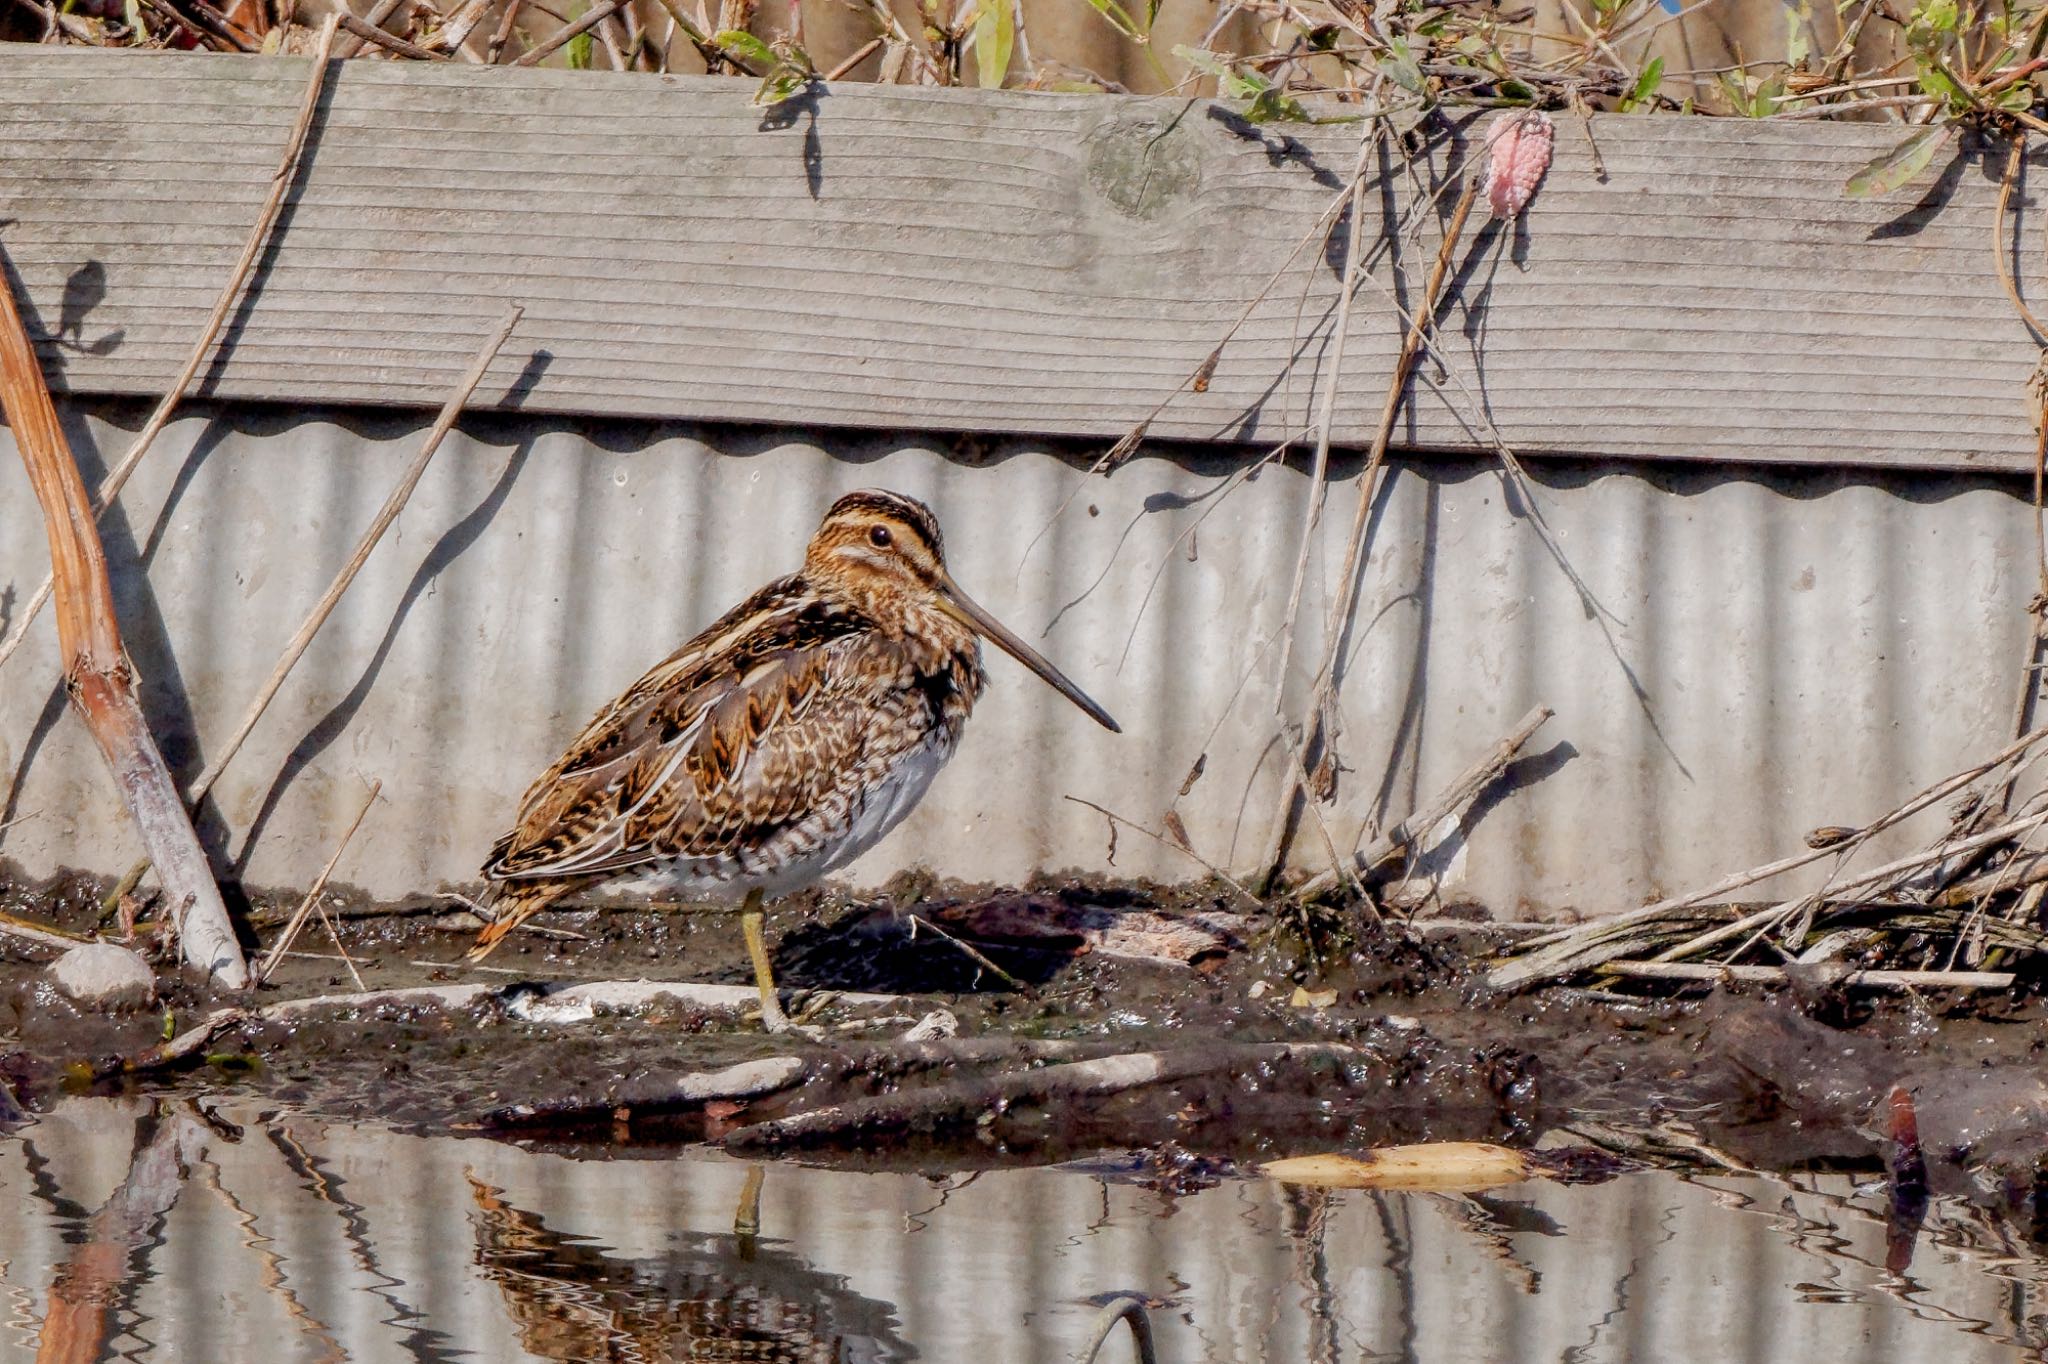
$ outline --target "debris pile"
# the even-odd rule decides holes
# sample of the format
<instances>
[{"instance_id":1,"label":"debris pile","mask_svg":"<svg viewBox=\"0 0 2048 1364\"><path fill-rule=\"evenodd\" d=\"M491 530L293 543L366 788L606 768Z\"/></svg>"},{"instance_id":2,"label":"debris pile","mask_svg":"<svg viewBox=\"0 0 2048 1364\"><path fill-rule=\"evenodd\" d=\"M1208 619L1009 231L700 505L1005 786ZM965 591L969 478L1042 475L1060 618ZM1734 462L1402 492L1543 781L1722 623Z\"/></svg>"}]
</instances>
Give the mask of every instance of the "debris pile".
<instances>
[{"instance_id":1,"label":"debris pile","mask_svg":"<svg viewBox=\"0 0 2048 1364\"><path fill-rule=\"evenodd\" d=\"M1987 761L1943 779L1863 828L1828 827L1808 833L1803 851L1628 913L1526 939L1488 971L1485 982L1495 990L1516 991L1561 979L1694 984L1724 981L1779 982L1810 988L2005 990L2015 988L2048 945L2041 907L2048 890L2048 789L2015 799L2021 778L2048 750L2048 729L2035 729ZM1952 802L1946 827L1919 851L1874 865L1859 855L1874 837L1947 800ZM1810 890L1759 906L1728 899L1745 888L1823 864L1826 875Z\"/></svg>"}]
</instances>

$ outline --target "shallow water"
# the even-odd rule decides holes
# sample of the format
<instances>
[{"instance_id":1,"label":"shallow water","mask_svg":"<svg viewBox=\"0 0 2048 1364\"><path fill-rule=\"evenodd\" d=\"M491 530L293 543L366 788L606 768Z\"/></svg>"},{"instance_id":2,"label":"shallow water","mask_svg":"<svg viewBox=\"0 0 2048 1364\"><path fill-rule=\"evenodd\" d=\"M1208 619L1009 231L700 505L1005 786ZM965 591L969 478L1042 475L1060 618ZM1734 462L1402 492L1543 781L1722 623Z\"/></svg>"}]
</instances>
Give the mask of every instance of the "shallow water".
<instances>
[{"instance_id":1,"label":"shallow water","mask_svg":"<svg viewBox=\"0 0 2048 1364\"><path fill-rule=\"evenodd\" d=\"M574 1159L493 1143L336 1124L242 1102L213 1109L238 1135L166 1100L74 1099L0 1143L0 1357L60 1361L114 1358L193 1360L617 1359L1052 1362L1083 1355L1107 1294L1144 1295L1162 1364L1334 1361L2029 1359L2048 1336L2042 1256L2008 1227L1957 1201L1936 1200L1902 1274L1903 1242L1888 1246L1884 1196L1847 1175L1745 1176L1639 1172L1594 1185L1525 1184L1480 1195L1290 1191L1255 1178L1228 1178L1179 1194L1134 1184L1102 1168L998 1170L930 1177L749 1164L703 1149L639 1159ZM1121 1327L1099 1356L1116 1364L1135 1356Z\"/></svg>"}]
</instances>

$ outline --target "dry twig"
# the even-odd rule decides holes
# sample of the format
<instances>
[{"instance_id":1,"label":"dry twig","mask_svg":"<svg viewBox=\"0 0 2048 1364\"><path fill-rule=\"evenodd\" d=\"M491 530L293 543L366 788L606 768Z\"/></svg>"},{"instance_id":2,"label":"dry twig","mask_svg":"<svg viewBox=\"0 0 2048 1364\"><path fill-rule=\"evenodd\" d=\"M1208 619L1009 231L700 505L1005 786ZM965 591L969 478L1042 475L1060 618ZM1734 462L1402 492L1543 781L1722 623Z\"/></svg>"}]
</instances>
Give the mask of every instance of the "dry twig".
<instances>
[{"instance_id":1,"label":"dry twig","mask_svg":"<svg viewBox=\"0 0 2048 1364\"><path fill-rule=\"evenodd\" d=\"M0 401L42 510L57 590L57 621L66 693L105 759L152 860L158 863L184 958L234 990L247 986L247 969L208 862L133 691L133 674L121 639L105 558L80 476L11 290L0 282Z\"/></svg>"},{"instance_id":2,"label":"dry twig","mask_svg":"<svg viewBox=\"0 0 2048 1364\"><path fill-rule=\"evenodd\" d=\"M256 969L255 980L259 985L266 981L283 955L291 946L311 912L315 909L331 875L381 791L381 781L373 781L367 791L358 812L343 834L333 854L323 867L279 938ZM335 925L322 908L321 917L356 982L358 989L367 988L341 941Z\"/></svg>"}]
</instances>

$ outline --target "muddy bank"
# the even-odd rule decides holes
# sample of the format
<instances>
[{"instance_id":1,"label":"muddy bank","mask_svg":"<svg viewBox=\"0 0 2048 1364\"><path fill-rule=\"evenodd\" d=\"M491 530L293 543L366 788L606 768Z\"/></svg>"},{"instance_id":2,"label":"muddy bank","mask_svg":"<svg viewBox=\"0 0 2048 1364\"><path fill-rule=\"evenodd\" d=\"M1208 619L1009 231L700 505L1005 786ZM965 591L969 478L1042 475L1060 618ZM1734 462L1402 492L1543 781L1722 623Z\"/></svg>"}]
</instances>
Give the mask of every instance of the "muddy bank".
<instances>
[{"instance_id":1,"label":"muddy bank","mask_svg":"<svg viewBox=\"0 0 2048 1364\"><path fill-rule=\"evenodd\" d=\"M1696 988L1635 995L1556 988L1503 997L1482 988L1481 968L1515 933L1478 920L1378 928L1242 915L1226 893L1050 882L1013 892L903 884L892 897L815 896L783 904L769 918L776 970L825 1040L767 1039L730 1005L643 991L627 1006L578 994L578 982L689 981L742 998L751 976L730 914L599 908L550 915L479 969L459 960L474 925L442 903L391 913L344 905L339 944L308 934L263 992L229 1001L167 971L153 1006L119 1015L77 1009L47 987L40 952L11 948L0 968L0 1073L28 1118L64 1092L133 1090L260 1099L306 1112L567 1151L658 1154L704 1140L846 1165L926 1168L1045 1163L1136 1151L1168 1173L1312 1151L1443 1140L1601 1144L1638 1158L1769 1169L1886 1169L1881 1103L1895 1086L1920 1095L1920 1135L1934 1181L2021 1209L2034 1205L2033 1161L2048 1145L2048 1089L2029 1078L2041 1055L2043 1007L2020 994L1960 999ZM91 1080L89 1068L140 1054L227 1004L249 1008L174 1068ZM370 991L469 989L452 1007L415 996L281 1012L289 1001L359 992L355 974ZM37 915L83 930L100 914L93 886L37 896ZM785 1120L833 1108L855 1121L787 1129ZM981 962L930 929L936 923L974 944ZM1136 1055L1155 1071L1105 1071Z\"/></svg>"}]
</instances>

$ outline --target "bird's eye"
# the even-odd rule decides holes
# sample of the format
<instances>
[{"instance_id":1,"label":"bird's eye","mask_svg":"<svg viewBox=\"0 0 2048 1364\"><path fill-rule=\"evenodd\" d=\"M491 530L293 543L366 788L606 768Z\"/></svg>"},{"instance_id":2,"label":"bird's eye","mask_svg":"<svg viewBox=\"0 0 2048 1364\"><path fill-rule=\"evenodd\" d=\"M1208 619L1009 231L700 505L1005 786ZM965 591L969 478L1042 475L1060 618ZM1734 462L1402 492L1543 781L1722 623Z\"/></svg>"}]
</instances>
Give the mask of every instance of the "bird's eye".
<instances>
[{"instance_id":1,"label":"bird's eye","mask_svg":"<svg viewBox=\"0 0 2048 1364\"><path fill-rule=\"evenodd\" d=\"M869 535L870 543L879 548L887 548L891 543L891 536L889 531L886 527L878 525L871 528Z\"/></svg>"}]
</instances>

